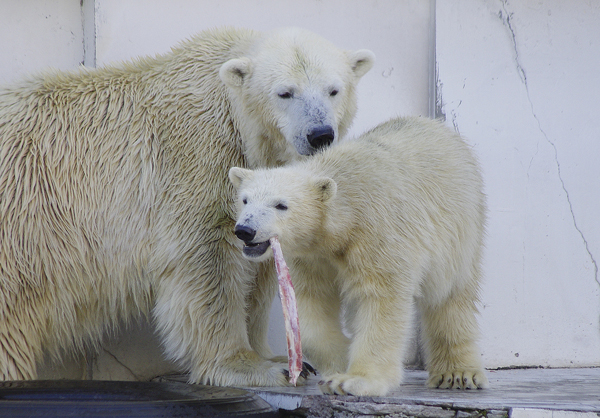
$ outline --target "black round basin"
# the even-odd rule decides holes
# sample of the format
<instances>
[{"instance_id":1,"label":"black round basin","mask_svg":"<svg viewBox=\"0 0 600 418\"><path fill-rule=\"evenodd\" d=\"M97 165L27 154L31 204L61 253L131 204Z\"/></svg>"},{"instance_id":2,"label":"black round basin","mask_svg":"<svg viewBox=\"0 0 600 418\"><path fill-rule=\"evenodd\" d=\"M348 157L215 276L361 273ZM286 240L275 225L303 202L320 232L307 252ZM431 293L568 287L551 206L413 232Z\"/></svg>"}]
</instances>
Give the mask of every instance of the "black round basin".
<instances>
[{"instance_id":1,"label":"black round basin","mask_svg":"<svg viewBox=\"0 0 600 418\"><path fill-rule=\"evenodd\" d=\"M239 389L197 385L191 385L175 382L135 382L58 380L56 381L20 381L0 382L0 417L42 417L46 418L63 417L214 417L249 417L258 418L277 417L278 413L267 403L255 394Z\"/></svg>"}]
</instances>

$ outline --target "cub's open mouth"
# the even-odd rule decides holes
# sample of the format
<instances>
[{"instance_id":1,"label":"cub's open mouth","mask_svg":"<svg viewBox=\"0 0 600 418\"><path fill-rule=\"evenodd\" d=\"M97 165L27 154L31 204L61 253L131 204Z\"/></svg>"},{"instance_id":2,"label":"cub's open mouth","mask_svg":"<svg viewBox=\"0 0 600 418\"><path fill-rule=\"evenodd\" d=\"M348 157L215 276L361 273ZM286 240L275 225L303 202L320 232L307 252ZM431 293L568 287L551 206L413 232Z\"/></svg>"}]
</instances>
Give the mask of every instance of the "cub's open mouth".
<instances>
[{"instance_id":1,"label":"cub's open mouth","mask_svg":"<svg viewBox=\"0 0 600 418\"><path fill-rule=\"evenodd\" d=\"M268 241L257 243L244 243L243 252L245 256L252 257L258 257L264 254L270 246L270 242Z\"/></svg>"}]
</instances>

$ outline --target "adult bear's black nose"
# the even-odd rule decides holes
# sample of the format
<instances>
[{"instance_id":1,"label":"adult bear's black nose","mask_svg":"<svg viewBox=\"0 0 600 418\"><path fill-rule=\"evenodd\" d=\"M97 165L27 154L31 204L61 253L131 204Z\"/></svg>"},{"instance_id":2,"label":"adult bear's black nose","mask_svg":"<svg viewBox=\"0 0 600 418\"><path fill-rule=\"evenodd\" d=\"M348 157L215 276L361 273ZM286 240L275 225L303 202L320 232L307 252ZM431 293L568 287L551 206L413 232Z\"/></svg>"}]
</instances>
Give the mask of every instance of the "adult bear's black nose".
<instances>
[{"instance_id":1,"label":"adult bear's black nose","mask_svg":"<svg viewBox=\"0 0 600 418\"><path fill-rule=\"evenodd\" d=\"M256 231L248 226L236 224L235 229L235 235L241 240L245 242L251 242L254 238L256 234Z\"/></svg>"},{"instance_id":2,"label":"adult bear's black nose","mask_svg":"<svg viewBox=\"0 0 600 418\"><path fill-rule=\"evenodd\" d=\"M335 133L332 127L328 126L316 128L307 134L307 138L308 142L312 147L317 149L324 148L330 145L333 141L335 137Z\"/></svg>"}]
</instances>

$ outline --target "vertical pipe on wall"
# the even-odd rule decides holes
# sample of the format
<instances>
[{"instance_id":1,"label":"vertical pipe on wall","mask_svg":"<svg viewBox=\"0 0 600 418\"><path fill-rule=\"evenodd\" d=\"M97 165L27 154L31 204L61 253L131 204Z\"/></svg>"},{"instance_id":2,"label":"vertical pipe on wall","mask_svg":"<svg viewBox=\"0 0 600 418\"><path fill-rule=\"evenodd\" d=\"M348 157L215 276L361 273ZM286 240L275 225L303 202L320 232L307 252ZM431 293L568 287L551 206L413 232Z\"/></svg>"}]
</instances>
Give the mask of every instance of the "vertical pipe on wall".
<instances>
[{"instance_id":1,"label":"vertical pipe on wall","mask_svg":"<svg viewBox=\"0 0 600 418\"><path fill-rule=\"evenodd\" d=\"M428 116L435 119L438 115L436 110L437 106L437 76L436 53L436 0L430 0L430 9L428 41Z\"/></svg>"},{"instance_id":2,"label":"vertical pipe on wall","mask_svg":"<svg viewBox=\"0 0 600 418\"><path fill-rule=\"evenodd\" d=\"M83 48L84 54L83 61L83 65L87 67L96 67L96 8L95 10L96 0L80 0L81 15L83 34Z\"/></svg>"}]
</instances>

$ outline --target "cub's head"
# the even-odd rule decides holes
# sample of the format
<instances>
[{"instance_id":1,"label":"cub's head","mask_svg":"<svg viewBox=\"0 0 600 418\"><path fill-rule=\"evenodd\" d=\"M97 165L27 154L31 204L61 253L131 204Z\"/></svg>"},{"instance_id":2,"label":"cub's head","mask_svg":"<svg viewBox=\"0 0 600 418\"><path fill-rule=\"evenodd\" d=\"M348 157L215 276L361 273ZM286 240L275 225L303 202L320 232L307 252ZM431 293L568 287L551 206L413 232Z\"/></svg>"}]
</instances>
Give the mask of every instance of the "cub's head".
<instances>
[{"instance_id":1,"label":"cub's head","mask_svg":"<svg viewBox=\"0 0 600 418\"><path fill-rule=\"evenodd\" d=\"M330 178L316 176L310 173L291 168L284 168L254 171L235 167L229 170L230 181L238 191L238 217L235 227L235 235L244 242L243 253L246 258L257 261L261 261L272 256L269 239L274 236L278 237L285 255L293 257L309 253L322 230L322 224L327 202L336 194L337 188L336 183Z\"/></svg>"},{"instance_id":2,"label":"cub's head","mask_svg":"<svg viewBox=\"0 0 600 418\"><path fill-rule=\"evenodd\" d=\"M359 80L374 64L374 54L367 50L348 51L342 50L312 32L295 28L287 28L265 34L244 56L227 61L220 69L220 77L233 93L235 105L242 109L246 126L241 126L241 130L248 129L242 136L247 139L252 131L253 136L281 142L276 145L289 155L312 155L319 149L327 147L347 132L356 112L356 100L355 87ZM279 161L290 161L285 156L279 155ZM246 144L253 146L261 146L256 144Z\"/></svg>"}]
</instances>

